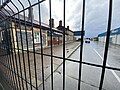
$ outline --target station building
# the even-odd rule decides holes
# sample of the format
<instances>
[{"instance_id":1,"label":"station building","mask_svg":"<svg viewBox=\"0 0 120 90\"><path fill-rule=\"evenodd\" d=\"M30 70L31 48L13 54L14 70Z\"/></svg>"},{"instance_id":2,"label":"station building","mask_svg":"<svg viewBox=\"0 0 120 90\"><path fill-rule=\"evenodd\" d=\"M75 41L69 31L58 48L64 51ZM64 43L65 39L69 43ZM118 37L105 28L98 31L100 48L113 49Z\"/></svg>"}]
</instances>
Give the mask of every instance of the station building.
<instances>
[{"instance_id":1,"label":"station building","mask_svg":"<svg viewBox=\"0 0 120 90\"><path fill-rule=\"evenodd\" d=\"M116 44L120 45L120 27L112 30L111 29L110 39L110 43L115 44ZM107 32L105 32L98 35L98 40L101 42L105 42L106 38L106 36Z\"/></svg>"},{"instance_id":2,"label":"station building","mask_svg":"<svg viewBox=\"0 0 120 90\"><path fill-rule=\"evenodd\" d=\"M66 29L66 26L64 29L64 26L62 24L62 20L59 21L59 26L56 28L63 33L63 30L65 30L65 42L68 43L75 41L74 40L74 32L71 30L70 29L68 25Z\"/></svg>"},{"instance_id":3,"label":"station building","mask_svg":"<svg viewBox=\"0 0 120 90\"><path fill-rule=\"evenodd\" d=\"M2 47L7 46L17 48L22 49L22 45L23 47L23 49L27 49L27 45L29 49L33 49L33 44L35 47L36 48L40 48L41 42L41 37L42 39L42 43L43 41L42 45L43 47L47 47L50 46L51 39L50 32L50 25L46 24L41 22L41 26L40 27L40 22L36 20L34 20L33 10L31 7L28 11L28 16L25 16L25 19L23 15L19 14L19 17L18 15L12 16L13 14L12 12L8 10L6 11L2 10L4 11L0 12L0 15L6 17L4 18L8 17L11 19L9 20L4 21L1 25L0 23L0 45L2 45ZM63 28L62 23L60 20L60 24L56 29L54 26L54 19L51 19L51 21L49 19L49 23L51 22L52 26L52 39L53 45L58 45L63 43L63 30L65 30L65 38L66 42L73 42L73 35L74 37L73 31L69 29L69 25L67 28L63 29L64 27ZM0 17L0 22L2 22L2 17ZM42 36L40 36L40 31L41 29ZM31 18L32 20L34 22L31 22ZM9 13L9 14L7 13L8 11ZM28 46L27 44L28 41ZM27 42L26 40L27 38ZM9 43L6 43L7 42ZM10 46L11 45L13 46Z\"/></svg>"}]
</instances>

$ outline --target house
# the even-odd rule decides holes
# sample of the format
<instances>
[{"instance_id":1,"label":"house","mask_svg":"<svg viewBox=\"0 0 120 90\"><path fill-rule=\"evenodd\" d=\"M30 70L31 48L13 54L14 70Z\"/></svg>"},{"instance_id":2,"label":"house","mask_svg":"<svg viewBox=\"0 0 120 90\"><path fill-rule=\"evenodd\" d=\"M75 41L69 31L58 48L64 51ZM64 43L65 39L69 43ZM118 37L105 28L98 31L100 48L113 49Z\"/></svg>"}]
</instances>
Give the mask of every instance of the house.
<instances>
[{"instance_id":1,"label":"house","mask_svg":"<svg viewBox=\"0 0 120 90\"><path fill-rule=\"evenodd\" d=\"M59 45L62 44L62 34L56 32L52 32L52 45ZM50 46L51 44L51 35L49 31L48 33L47 39L48 41L48 46Z\"/></svg>"},{"instance_id":2,"label":"house","mask_svg":"<svg viewBox=\"0 0 120 90\"><path fill-rule=\"evenodd\" d=\"M1 19L3 15L6 19L8 17L10 18L3 22L2 23L0 26L0 43L2 43L1 45L5 46L9 46L18 49L22 49L22 45L23 47L23 49L27 49L27 45L29 49L33 49L33 42L35 47L36 48L40 48L41 42L41 37L42 39L42 46L45 47L50 46L51 42L51 38L50 24L48 25L44 23L41 22L41 27L39 21L35 20L34 21L33 9L31 8L27 10L29 12L27 17L20 14L19 15L11 16L14 14L11 11L7 10L8 11L3 10L0 13ZM62 21L59 21L59 25L56 29L54 26L54 19L51 19L51 21L49 19L49 23L51 22L52 28L52 39L53 45L57 45L62 44L63 38L63 30ZM68 25L66 29L65 27L65 41L68 43L73 41L73 37L74 35L73 31L69 29L69 27ZM40 29L42 33L42 36L40 36ZM31 20L33 21L31 24ZM10 41L7 43L5 42Z\"/></svg>"},{"instance_id":3,"label":"house","mask_svg":"<svg viewBox=\"0 0 120 90\"><path fill-rule=\"evenodd\" d=\"M110 37L110 41L109 39L110 43L111 43L120 45L120 27L112 30L111 29ZM105 42L106 38L106 36L107 32L105 32L98 35L98 40L101 42Z\"/></svg>"},{"instance_id":4,"label":"house","mask_svg":"<svg viewBox=\"0 0 120 90\"><path fill-rule=\"evenodd\" d=\"M12 21L12 26L13 36L15 41L14 41L17 48L17 41L20 47L18 48L21 48L21 41L22 41L23 44L23 46L26 50L27 45L26 40L26 33L27 35L28 46L31 50L33 47L33 36L34 38L34 42L35 48L40 48L41 41L40 40L40 36L42 39L43 44L42 42L43 46L43 47L47 46L47 29L50 27L45 26L44 22L41 27L41 30L39 24L38 25L37 21L33 23L33 27L31 27L31 23L29 22L26 23L26 30L25 27L24 23L25 25L24 21L19 27L19 23L17 23L17 25L13 22ZM40 35L40 29L42 33L42 38ZM21 35L22 36L22 40L21 39ZM20 30L21 27L21 32ZM16 36L17 34L17 38Z\"/></svg>"},{"instance_id":5,"label":"house","mask_svg":"<svg viewBox=\"0 0 120 90\"><path fill-rule=\"evenodd\" d=\"M10 18L5 21L3 21L0 26L0 44L1 42L3 46L4 45L13 47L13 45L15 45L14 49L15 47L17 50L18 46L20 50L21 49L23 45L23 49L27 49L27 43L28 41L28 45L29 49L32 49L33 47L33 42L35 46L35 48L39 48L41 43L40 38L40 29L42 33L42 38L41 36L43 43L43 47L47 46L47 30L49 30L49 25L45 24L46 23L41 23L41 28L39 22L36 20L34 20L33 15L29 14L32 13L31 9L29 9L29 13L27 18L25 15L25 19L24 21L24 16L20 14L19 13L19 17L18 15L12 16L13 14L12 12L8 10L6 11L2 10L4 11L0 12L0 17L1 15L0 19L1 18L3 17L1 16L8 17ZM31 22L31 17L33 22L32 24ZM4 42L8 42L7 44ZM11 42L12 42L12 46L11 46ZM2 19L0 20L2 21ZM7 13L8 12L10 13Z\"/></svg>"},{"instance_id":6,"label":"house","mask_svg":"<svg viewBox=\"0 0 120 90\"><path fill-rule=\"evenodd\" d=\"M70 27L68 26L67 25L66 32L67 36L66 41L69 42L73 42L74 40L74 32L68 28Z\"/></svg>"},{"instance_id":7,"label":"house","mask_svg":"<svg viewBox=\"0 0 120 90\"><path fill-rule=\"evenodd\" d=\"M98 40L101 42L105 42L106 36L106 32L102 33L98 35Z\"/></svg>"},{"instance_id":8,"label":"house","mask_svg":"<svg viewBox=\"0 0 120 90\"><path fill-rule=\"evenodd\" d=\"M74 31L74 36L75 40L80 40L81 38L81 31ZM84 32L84 34L85 34L85 33Z\"/></svg>"},{"instance_id":9,"label":"house","mask_svg":"<svg viewBox=\"0 0 120 90\"><path fill-rule=\"evenodd\" d=\"M67 43L75 41L74 40L74 35L73 31L69 29L69 26L66 27L68 28L64 28L64 26L62 26L62 20L59 21L59 26L56 28L59 30L63 33L63 30L65 30L65 42Z\"/></svg>"},{"instance_id":10,"label":"house","mask_svg":"<svg viewBox=\"0 0 120 90\"><path fill-rule=\"evenodd\" d=\"M52 32L48 31L47 32L47 41L48 39L47 43L48 41L48 46L50 46L51 44L51 32L52 34L52 45L59 45L62 44L62 40L63 40L62 36L62 32L58 30L58 29L54 27L54 19L52 17L51 21L49 19L49 27L51 22L52 29Z\"/></svg>"}]
</instances>

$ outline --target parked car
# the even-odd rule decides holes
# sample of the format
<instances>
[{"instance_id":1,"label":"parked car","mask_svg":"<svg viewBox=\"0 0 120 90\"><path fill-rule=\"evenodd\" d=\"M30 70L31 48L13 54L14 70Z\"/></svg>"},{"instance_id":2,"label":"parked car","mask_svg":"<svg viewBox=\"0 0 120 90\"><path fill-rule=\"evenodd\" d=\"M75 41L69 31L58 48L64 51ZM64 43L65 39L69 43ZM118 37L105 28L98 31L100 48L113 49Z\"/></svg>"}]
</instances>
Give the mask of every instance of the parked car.
<instances>
[{"instance_id":1,"label":"parked car","mask_svg":"<svg viewBox=\"0 0 120 90\"><path fill-rule=\"evenodd\" d=\"M91 40L87 39L86 38L85 43L90 43L90 41Z\"/></svg>"}]
</instances>

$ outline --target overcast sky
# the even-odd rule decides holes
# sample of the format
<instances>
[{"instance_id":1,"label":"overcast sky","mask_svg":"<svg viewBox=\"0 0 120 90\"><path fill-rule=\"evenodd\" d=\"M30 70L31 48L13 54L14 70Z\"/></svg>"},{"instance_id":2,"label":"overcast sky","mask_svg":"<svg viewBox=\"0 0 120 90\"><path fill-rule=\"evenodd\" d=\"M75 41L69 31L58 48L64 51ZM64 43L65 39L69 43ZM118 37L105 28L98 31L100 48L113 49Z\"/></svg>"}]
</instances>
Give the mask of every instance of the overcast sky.
<instances>
[{"instance_id":1,"label":"overcast sky","mask_svg":"<svg viewBox=\"0 0 120 90\"><path fill-rule=\"evenodd\" d=\"M88 37L94 37L98 35L100 33L105 32L107 28L108 12L108 4L109 0L86 0L86 4L85 21L85 36ZM68 26L69 24L70 29L74 31L81 30L81 24L82 4L82 0L66 0L66 26ZM52 18L54 18L55 22L55 27L59 26L58 25L59 20L63 20L63 0L51 0L52 2ZM113 12L112 25L112 29L120 27L120 0L113 0ZM49 0L45 0L41 5L41 10L42 22L47 23L48 25L49 17ZM38 7L34 7L34 18L37 19L38 19ZM28 4L27 0L21 0L25 6L26 8L28 5ZM29 0L33 3L35 3L39 0ZM12 0L16 3L17 3L17 0ZM20 8L20 7L18 4L17 6Z\"/></svg>"},{"instance_id":2,"label":"overcast sky","mask_svg":"<svg viewBox=\"0 0 120 90\"><path fill-rule=\"evenodd\" d=\"M109 0L86 0L86 4L85 21L85 25L86 37L92 37L96 36L100 33L106 31L107 26L108 14L108 7L109 3L108 5ZM82 0L66 0L66 26L69 25L71 30L75 31L77 30L81 30L81 22L82 6ZM52 16L55 20L56 24L55 26L59 25L58 24L58 21L63 19L63 7L62 9L63 4L63 0L52 0ZM113 0L113 12L112 25L112 29L119 27L120 27L120 0ZM49 9L48 4L49 4L47 0L45 3L46 8Z\"/></svg>"}]
</instances>

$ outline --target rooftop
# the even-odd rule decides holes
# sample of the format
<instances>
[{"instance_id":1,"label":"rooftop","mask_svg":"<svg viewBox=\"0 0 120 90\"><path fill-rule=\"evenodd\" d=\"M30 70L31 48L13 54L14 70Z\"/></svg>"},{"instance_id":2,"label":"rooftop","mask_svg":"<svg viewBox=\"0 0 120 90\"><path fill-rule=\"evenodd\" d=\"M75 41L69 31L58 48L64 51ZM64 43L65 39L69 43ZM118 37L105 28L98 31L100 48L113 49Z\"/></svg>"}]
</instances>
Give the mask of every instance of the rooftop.
<instances>
[{"instance_id":1,"label":"rooftop","mask_svg":"<svg viewBox=\"0 0 120 90\"><path fill-rule=\"evenodd\" d=\"M111 31L111 35L113 35L120 34L120 27L112 30ZM104 32L100 34L99 33L98 37L106 36L107 32Z\"/></svg>"},{"instance_id":2,"label":"rooftop","mask_svg":"<svg viewBox=\"0 0 120 90\"><path fill-rule=\"evenodd\" d=\"M41 28L45 30L50 30L50 26L48 24L41 22L38 21L34 19L33 22L34 23L31 23L31 19L30 21L29 18L26 16L20 14L18 15L19 14L15 15L13 14L17 13L9 10L2 9L1 11L0 9L0 14L1 18L0 16L1 22L3 20L4 21L6 17L6 19L9 17L11 17L11 20L14 22L19 23L20 21L20 24L25 25L25 22L27 26L32 26L30 25L33 24L34 27L39 28L40 26L40 22L41 24ZM63 31L61 31L56 28L52 28L53 32L63 33L61 32ZM2 19L3 17L4 19ZM25 18L24 19L24 17L25 17ZM1 23L0 22L0 24L1 24Z\"/></svg>"}]
</instances>

